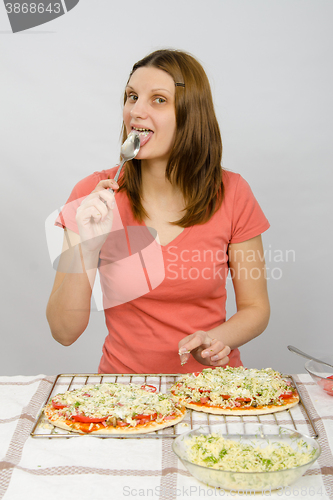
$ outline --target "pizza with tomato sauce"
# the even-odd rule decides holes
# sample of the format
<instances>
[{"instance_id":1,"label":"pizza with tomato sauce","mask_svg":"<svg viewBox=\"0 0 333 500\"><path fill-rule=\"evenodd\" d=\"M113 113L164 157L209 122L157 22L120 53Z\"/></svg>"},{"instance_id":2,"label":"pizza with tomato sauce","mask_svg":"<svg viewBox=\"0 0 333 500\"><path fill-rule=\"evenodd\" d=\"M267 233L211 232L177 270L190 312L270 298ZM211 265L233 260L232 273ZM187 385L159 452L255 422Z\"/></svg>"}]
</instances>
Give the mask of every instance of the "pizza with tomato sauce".
<instances>
[{"instance_id":1,"label":"pizza with tomato sauce","mask_svg":"<svg viewBox=\"0 0 333 500\"><path fill-rule=\"evenodd\" d=\"M86 385L79 389L72 390L55 396L49 402L44 409L44 413L48 421L55 426L63 429L80 433L99 434L140 434L154 431L177 424L184 418L186 410L184 406L174 401L170 395L157 392L156 386L148 385L109 383L103 383L94 385Z\"/></svg>"},{"instance_id":2,"label":"pizza with tomato sauce","mask_svg":"<svg viewBox=\"0 0 333 500\"><path fill-rule=\"evenodd\" d=\"M230 367L223 368L217 367L204 369L200 372L184 375L172 386L171 392L175 400L183 404L188 408L212 414L227 415L257 415L282 411L295 406L299 401L298 393L289 381L285 380L280 373L270 368L264 369L247 369L243 367L234 368Z\"/></svg>"}]
</instances>

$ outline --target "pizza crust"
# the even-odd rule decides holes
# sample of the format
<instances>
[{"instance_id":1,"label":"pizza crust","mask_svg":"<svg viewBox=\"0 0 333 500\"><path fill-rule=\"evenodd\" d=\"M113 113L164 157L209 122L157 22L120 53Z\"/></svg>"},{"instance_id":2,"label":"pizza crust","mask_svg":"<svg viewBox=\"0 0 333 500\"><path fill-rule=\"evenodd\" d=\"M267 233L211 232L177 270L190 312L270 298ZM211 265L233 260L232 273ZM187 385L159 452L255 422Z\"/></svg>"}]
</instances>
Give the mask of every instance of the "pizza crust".
<instances>
[{"instance_id":1,"label":"pizza crust","mask_svg":"<svg viewBox=\"0 0 333 500\"><path fill-rule=\"evenodd\" d=\"M256 415L269 414L287 410L288 409L295 406L299 403L299 397L300 396L296 395L290 398L289 402L282 405L268 405L265 407L248 407L222 408L215 406L204 405L200 403L191 402L175 397L175 400L182 403L187 408L194 410L217 415L237 415L241 416L250 415Z\"/></svg>"},{"instance_id":2,"label":"pizza crust","mask_svg":"<svg viewBox=\"0 0 333 500\"><path fill-rule=\"evenodd\" d=\"M100 434L104 435L109 434L125 435L132 434L143 434L160 430L164 428L170 427L175 425L182 421L186 413L185 405L180 408L182 413L171 420L163 421L159 423L155 421L151 421L144 424L138 424L134 427L117 427L109 426L105 427L102 423L93 423L93 424L77 422L71 422L70 420L59 417L56 408L55 410L50 402L44 409L45 416L50 423L55 426L64 430L84 434L91 434L96 435ZM88 429L91 425L91 430Z\"/></svg>"}]
</instances>

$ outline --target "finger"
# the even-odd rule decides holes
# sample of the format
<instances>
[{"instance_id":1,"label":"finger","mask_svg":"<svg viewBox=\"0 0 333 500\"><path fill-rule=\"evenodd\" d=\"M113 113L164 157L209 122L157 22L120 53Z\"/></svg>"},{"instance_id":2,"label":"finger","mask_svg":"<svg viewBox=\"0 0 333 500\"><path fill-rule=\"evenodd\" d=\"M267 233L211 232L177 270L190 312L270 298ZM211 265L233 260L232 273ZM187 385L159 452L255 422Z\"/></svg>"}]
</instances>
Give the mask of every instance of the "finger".
<instances>
[{"instance_id":1,"label":"finger","mask_svg":"<svg viewBox=\"0 0 333 500\"><path fill-rule=\"evenodd\" d=\"M185 365L190 357L190 354L188 353L183 353L185 354L180 354L180 361L182 366Z\"/></svg>"},{"instance_id":2,"label":"finger","mask_svg":"<svg viewBox=\"0 0 333 500\"><path fill-rule=\"evenodd\" d=\"M114 197L114 193L111 191L103 188L103 189L96 191L94 191L85 198L82 202L80 206L84 208L84 207L89 206L96 200L98 199L102 201L107 208L108 210L114 208L115 199Z\"/></svg>"},{"instance_id":3,"label":"finger","mask_svg":"<svg viewBox=\"0 0 333 500\"><path fill-rule=\"evenodd\" d=\"M92 218L93 220L93 221L97 223L101 221L102 217L102 215L100 211L94 206L89 206L82 213L82 222L84 225L90 223Z\"/></svg>"},{"instance_id":4,"label":"finger","mask_svg":"<svg viewBox=\"0 0 333 500\"><path fill-rule=\"evenodd\" d=\"M180 361L182 366L187 363L188 360L190 356L190 351L185 347L184 346L187 342L188 339L186 337L179 342L179 349L178 353L180 357Z\"/></svg>"},{"instance_id":5,"label":"finger","mask_svg":"<svg viewBox=\"0 0 333 500\"><path fill-rule=\"evenodd\" d=\"M226 347L221 341L214 339L212 339L212 343L211 344L207 349L203 350L201 354L203 358L207 357L210 357L215 355L221 351Z\"/></svg>"},{"instance_id":6,"label":"finger","mask_svg":"<svg viewBox=\"0 0 333 500\"><path fill-rule=\"evenodd\" d=\"M191 339L187 342L184 344L182 346L179 350L179 354L190 352L200 346L205 346L209 347L211 344L212 340L205 332L201 332L201 334L206 334L203 336L199 334L200 333L191 335Z\"/></svg>"},{"instance_id":7,"label":"finger","mask_svg":"<svg viewBox=\"0 0 333 500\"><path fill-rule=\"evenodd\" d=\"M229 359L228 357L231 351L231 350L229 346L225 346L224 349L223 349L217 353L210 356L210 360L214 363L226 364L228 361ZM227 357L228 359L227 361L225 361Z\"/></svg>"},{"instance_id":8,"label":"finger","mask_svg":"<svg viewBox=\"0 0 333 500\"><path fill-rule=\"evenodd\" d=\"M88 223L92 217L95 222L98 222L104 219L109 213L108 209L102 201L98 198L94 198L90 200L87 200L85 204L83 204L78 208L77 213L79 217L84 223Z\"/></svg>"},{"instance_id":9,"label":"finger","mask_svg":"<svg viewBox=\"0 0 333 500\"><path fill-rule=\"evenodd\" d=\"M210 365L213 366L220 366L222 367L228 364L229 362L229 357L227 356L217 361L211 361L210 359Z\"/></svg>"},{"instance_id":10,"label":"finger","mask_svg":"<svg viewBox=\"0 0 333 500\"><path fill-rule=\"evenodd\" d=\"M81 210L79 211L85 210L92 207L95 207L97 211L101 213L102 217L105 217L108 213L108 208L104 202L103 202L99 196L94 196L84 201L79 208Z\"/></svg>"},{"instance_id":11,"label":"finger","mask_svg":"<svg viewBox=\"0 0 333 500\"><path fill-rule=\"evenodd\" d=\"M115 198L113 192L109 190L105 189L98 191L98 195L100 199L105 205L108 209L113 209L115 204Z\"/></svg>"},{"instance_id":12,"label":"finger","mask_svg":"<svg viewBox=\"0 0 333 500\"><path fill-rule=\"evenodd\" d=\"M190 355L188 354L182 354L180 357L180 363L182 366L187 364L186 363L188 362Z\"/></svg>"},{"instance_id":13,"label":"finger","mask_svg":"<svg viewBox=\"0 0 333 500\"><path fill-rule=\"evenodd\" d=\"M119 186L117 182L112 179L104 179L106 180L102 180L99 182L94 190L94 192L97 192L102 190L109 189L115 190L119 189Z\"/></svg>"}]
</instances>

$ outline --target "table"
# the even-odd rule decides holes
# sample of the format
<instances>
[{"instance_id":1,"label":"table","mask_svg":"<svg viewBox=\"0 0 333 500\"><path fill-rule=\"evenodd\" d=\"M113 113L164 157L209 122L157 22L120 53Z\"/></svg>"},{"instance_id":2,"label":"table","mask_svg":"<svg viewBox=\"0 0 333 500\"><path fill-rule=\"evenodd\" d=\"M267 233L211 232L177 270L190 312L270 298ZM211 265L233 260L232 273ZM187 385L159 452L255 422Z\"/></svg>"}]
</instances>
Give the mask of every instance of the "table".
<instances>
[{"instance_id":1,"label":"table","mask_svg":"<svg viewBox=\"0 0 333 500\"><path fill-rule=\"evenodd\" d=\"M83 500L140 498L166 500L185 498L196 500L207 498L242 498L255 495L245 491L226 491L207 487L194 479L177 459L172 450L172 439L102 439L90 436L65 439L34 438L29 435L54 379L51 375L26 376L0 377L0 499L13 500L25 498L37 500L56 500L73 498ZM318 440L322 448L321 456L311 469L298 481L288 488L256 494L256 498L264 497L292 499L309 498L317 500L333 499L333 398L323 393L307 374L293 375L319 435Z\"/></svg>"}]
</instances>

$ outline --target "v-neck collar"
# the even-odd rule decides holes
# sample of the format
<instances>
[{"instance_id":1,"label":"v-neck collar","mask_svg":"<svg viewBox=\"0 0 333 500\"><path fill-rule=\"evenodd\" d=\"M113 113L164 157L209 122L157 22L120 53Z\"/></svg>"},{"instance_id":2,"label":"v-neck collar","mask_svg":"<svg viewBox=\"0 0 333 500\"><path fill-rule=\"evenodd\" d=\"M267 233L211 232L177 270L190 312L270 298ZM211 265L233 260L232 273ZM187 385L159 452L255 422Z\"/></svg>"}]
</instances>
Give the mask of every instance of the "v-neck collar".
<instances>
[{"instance_id":1,"label":"v-neck collar","mask_svg":"<svg viewBox=\"0 0 333 500\"><path fill-rule=\"evenodd\" d=\"M162 250L163 251L167 251L169 246L173 246L183 240L187 235L192 228L192 226L190 227L184 228L182 232L175 237L175 238L165 245L161 245L155 238L156 244L158 244ZM152 234L149 230L149 226L144 222L142 222L142 226L146 227L146 228L150 235Z\"/></svg>"}]
</instances>

